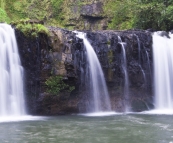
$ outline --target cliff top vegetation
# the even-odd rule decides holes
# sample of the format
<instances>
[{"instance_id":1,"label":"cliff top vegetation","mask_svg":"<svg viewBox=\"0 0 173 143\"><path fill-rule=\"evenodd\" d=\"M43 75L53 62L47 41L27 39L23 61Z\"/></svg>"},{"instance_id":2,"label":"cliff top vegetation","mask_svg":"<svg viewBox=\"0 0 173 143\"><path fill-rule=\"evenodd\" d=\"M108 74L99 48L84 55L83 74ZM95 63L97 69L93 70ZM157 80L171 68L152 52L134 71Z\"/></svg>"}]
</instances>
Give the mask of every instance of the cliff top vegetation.
<instances>
[{"instance_id":1,"label":"cliff top vegetation","mask_svg":"<svg viewBox=\"0 0 173 143\"><path fill-rule=\"evenodd\" d=\"M86 23L80 16L85 16L82 12L82 8L88 8L85 10L91 10L91 4L100 2L103 10L98 17L93 18L107 19L107 29L114 29L118 30L129 29L147 29L151 28L155 30L169 30L173 29L173 0L0 0L0 22L5 22L9 23L12 21L18 21L21 19L25 19L27 18L42 21L46 26L50 25L64 28L68 28L72 29L78 27L80 30L81 25ZM86 15L85 19L86 18L90 18L91 16ZM91 12L87 11L89 13Z\"/></svg>"}]
</instances>

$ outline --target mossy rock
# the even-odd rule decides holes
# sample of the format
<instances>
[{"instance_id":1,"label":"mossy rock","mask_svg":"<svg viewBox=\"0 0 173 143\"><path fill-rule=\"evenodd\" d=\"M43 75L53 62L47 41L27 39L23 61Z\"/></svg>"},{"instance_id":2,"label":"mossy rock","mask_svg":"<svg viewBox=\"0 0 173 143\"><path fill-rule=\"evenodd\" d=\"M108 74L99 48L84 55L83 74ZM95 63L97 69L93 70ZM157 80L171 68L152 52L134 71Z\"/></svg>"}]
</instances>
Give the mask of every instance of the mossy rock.
<instances>
[{"instance_id":1,"label":"mossy rock","mask_svg":"<svg viewBox=\"0 0 173 143\"><path fill-rule=\"evenodd\" d=\"M49 31L48 31L47 27L44 26L41 21L26 19L21 19L20 21L16 22L11 22L12 25L16 27L16 29L17 29L22 32L23 32L25 36L38 37L38 35L42 33L43 34L49 35Z\"/></svg>"}]
</instances>

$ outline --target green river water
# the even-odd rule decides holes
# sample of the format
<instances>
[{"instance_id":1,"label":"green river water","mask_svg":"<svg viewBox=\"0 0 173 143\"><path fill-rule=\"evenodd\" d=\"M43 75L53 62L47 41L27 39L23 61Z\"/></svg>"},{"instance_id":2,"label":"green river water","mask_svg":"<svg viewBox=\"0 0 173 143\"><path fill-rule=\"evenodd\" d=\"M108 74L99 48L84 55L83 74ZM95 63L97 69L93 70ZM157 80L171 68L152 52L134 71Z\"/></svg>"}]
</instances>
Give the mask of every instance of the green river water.
<instances>
[{"instance_id":1,"label":"green river water","mask_svg":"<svg viewBox=\"0 0 173 143\"><path fill-rule=\"evenodd\" d=\"M42 117L35 120L24 121L4 122L0 122L0 143L173 143L173 115L152 115L130 114L125 115L117 115L101 117L91 117L76 115L67 116L47 117Z\"/></svg>"}]
</instances>

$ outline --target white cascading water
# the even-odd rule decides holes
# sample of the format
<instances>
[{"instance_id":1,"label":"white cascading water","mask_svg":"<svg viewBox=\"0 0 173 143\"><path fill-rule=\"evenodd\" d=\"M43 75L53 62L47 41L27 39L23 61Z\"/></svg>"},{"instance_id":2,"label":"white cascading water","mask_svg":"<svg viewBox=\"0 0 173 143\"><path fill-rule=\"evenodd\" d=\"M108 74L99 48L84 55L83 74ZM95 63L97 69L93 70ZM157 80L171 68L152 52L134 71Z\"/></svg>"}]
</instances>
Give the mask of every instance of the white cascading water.
<instances>
[{"instance_id":1,"label":"white cascading water","mask_svg":"<svg viewBox=\"0 0 173 143\"><path fill-rule=\"evenodd\" d=\"M135 35L137 39L138 43L138 60L139 66L143 75L144 81L145 85L146 83L146 76L144 71L141 65L141 49L139 37L136 35Z\"/></svg>"},{"instance_id":2,"label":"white cascading water","mask_svg":"<svg viewBox=\"0 0 173 143\"><path fill-rule=\"evenodd\" d=\"M84 44L86 48L88 60L89 67L90 73L89 71L90 81L90 87L92 92L91 93L93 97L94 103L93 111L91 112L96 112L111 111L111 106L108 92L105 81L103 72L100 64L96 54L93 48L89 42L86 37L86 34L81 32L74 32L77 33L77 37L83 39Z\"/></svg>"},{"instance_id":3,"label":"white cascading water","mask_svg":"<svg viewBox=\"0 0 173 143\"><path fill-rule=\"evenodd\" d=\"M4 24L0 24L0 117L13 116L18 116L25 115L24 95L23 84L23 67L21 66L20 57L19 59L18 49L15 37L14 31L10 25Z\"/></svg>"},{"instance_id":4,"label":"white cascading water","mask_svg":"<svg viewBox=\"0 0 173 143\"><path fill-rule=\"evenodd\" d=\"M171 34L169 34L170 38L160 36L160 33L162 32L155 32L153 35L153 48L154 66L154 85L155 103L155 108L157 113L166 114L173 114L173 35Z\"/></svg>"},{"instance_id":5,"label":"white cascading water","mask_svg":"<svg viewBox=\"0 0 173 143\"><path fill-rule=\"evenodd\" d=\"M128 102L129 100L129 80L127 68L127 65L126 52L124 44L126 43L122 42L122 40L120 36L118 36L118 41L121 45L122 53L122 66L124 74L124 90L125 104L124 102L125 106L125 112L129 112L130 111L129 106L130 106Z\"/></svg>"}]
</instances>

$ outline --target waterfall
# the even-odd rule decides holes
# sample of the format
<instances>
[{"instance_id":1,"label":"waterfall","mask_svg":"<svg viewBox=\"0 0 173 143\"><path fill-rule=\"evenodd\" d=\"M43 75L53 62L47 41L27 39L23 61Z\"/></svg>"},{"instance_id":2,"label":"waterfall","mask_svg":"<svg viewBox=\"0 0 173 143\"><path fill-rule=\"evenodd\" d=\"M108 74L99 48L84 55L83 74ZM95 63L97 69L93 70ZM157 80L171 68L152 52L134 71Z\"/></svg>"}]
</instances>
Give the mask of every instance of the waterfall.
<instances>
[{"instance_id":1,"label":"waterfall","mask_svg":"<svg viewBox=\"0 0 173 143\"><path fill-rule=\"evenodd\" d=\"M159 112L165 113L166 112L173 113L173 37L170 33L170 38L163 36L165 37L159 36L163 33L161 32L155 32L153 35L153 48L154 66L154 85L155 103L155 109Z\"/></svg>"},{"instance_id":2,"label":"waterfall","mask_svg":"<svg viewBox=\"0 0 173 143\"><path fill-rule=\"evenodd\" d=\"M81 32L74 32L77 33L77 38L83 39L83 42L86 49L88 63L89 73L88 72L89 76L88 79L89 83L87 83L89 88L90 93L93 98L93 103L91 104L92 108L92 111L90 112L98 112L107 111L111 111L111 108L109 96L103 72L100 64L96 54L93 48L89 42L86 37L86 34Z\"/></svg>"},{"instance_id":3,"label":"waterfall","mask_svg":"<svg viewBox=\"0 0 173 143\"><path fill-rule=\"evenodd\" d=\"M11 116L16 116L25 115L24 97L23 82L23 68L21 65L19 56L18 51L18 49L15 37L14 31L11 27L10 25L4 24L0 24L0 76L0 85L0 117Z\"/></svg>"},{"instance_id":4,"label":"waterfall","mask_svg":"<svg viewBox=\"0 0 173 143\"><path fill-rule=\"evenodd\" d=\"M138 47L138 58L139 64L141 67L141 47L139 38L135 33L136 39L137 37Z\"/></svg>"},{"instance_id":5,"label":"waterfall","mask_svg":"<svg viewBox=\"0 0 173 143\"><path fill-rule=\"evenodd\" d=\"M144 79L145 87L146 85L146 76L144 71L141 65L141 47L139 37L136 35L135 35L137 39L138 45L138 61L139 67L142 73ZM147 52L146 50L146 54L148 54ZM147 56L148 56L149 55L147 55ZM147 60L147 62L148 62L148 61Z\"/></svg>"},{"instance_id":6,"label":"waterfall","mask_svg":"<svg viewBox=\"0 0 173 143\"><path fill-rule=\"evenodd\" d=\"M149 55L145 47L144 48L145 50L147 63L149 71L149 75L151 76L151 71L150 62Z\"/></svg>"},{"instance_id":7,"label":"waterfall","mask_svg":"<svg viewBox=\"0 0 173 143\"><path fill-rule=\"evenodd\" d=\"M118 37L118 41L121 45L122 53L122 67L124 74L124 90L125 104L125 111L128 112L129 110L129 79L127 69L127 64L126 53L124 44L126 43L123 43L119 35Z\"/></svg>"}]
</instances>

